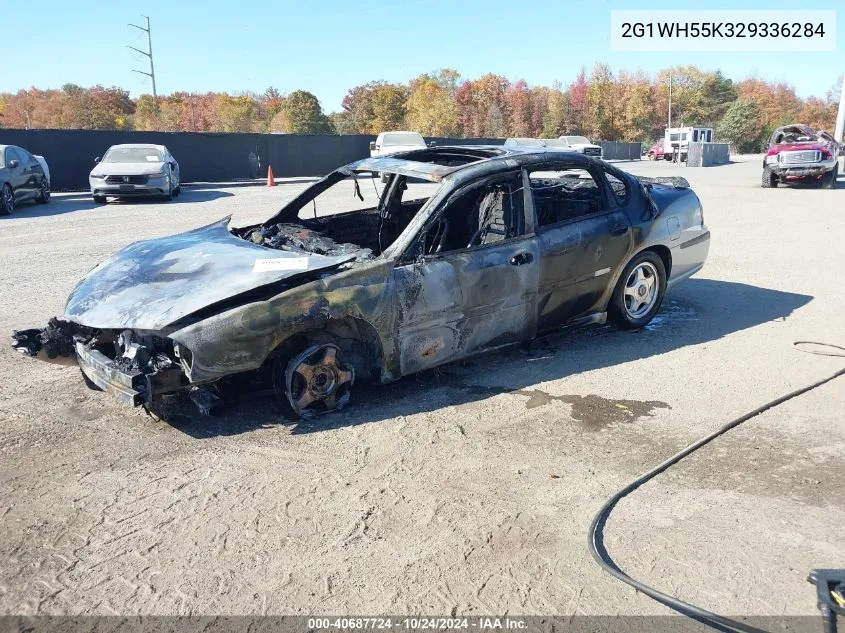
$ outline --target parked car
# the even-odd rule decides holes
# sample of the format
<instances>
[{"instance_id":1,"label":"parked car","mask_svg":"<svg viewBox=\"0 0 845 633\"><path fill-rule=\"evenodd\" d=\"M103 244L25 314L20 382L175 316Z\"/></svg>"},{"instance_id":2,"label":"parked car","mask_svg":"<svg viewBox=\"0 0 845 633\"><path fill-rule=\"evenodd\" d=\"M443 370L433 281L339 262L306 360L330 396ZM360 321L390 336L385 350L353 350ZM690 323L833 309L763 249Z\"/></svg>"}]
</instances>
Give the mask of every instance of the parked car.
<instances>
[{"instance_id":1,"label":"parked car","mask_svg":"<svg viewBox=\"0 0 845 633\"><path fill-rule=\"evenodd\" d=\"M378 157L389 156L398 153L426 148L427 145L422 135L416 132L404 131L381 132L375 141L370 142L370 157ZM387 176L383 174L374 173L375 177L381 175L382 182L387 182Z\"/></svg>"},{"instance_id":2,"label":"parked car","mask_svg":"<svg viewBox=\"0 0 845 633\"><path fill-rule=\"evenodd\" d=\"M639 179L603 162L577 153L479 146L426 149L385 157L367 158L339 168L305 190L264 223L231 229L228 218L184 233L132 243L90 272L71 293L62 316L43 329L15 332L14 347L28 354L74 354L87 380L132 405L154 406L162 395L186 390L204 410L236 380L263 376L291 415L308 416L340 408L349 401L352 386L360 381L389 382L409 374L503 346L525 342L542 332L573 324L612 322L622 329L644 328L657 313L669 287L702 269L711 243L699 200L683 178ZM374 171L389 174L389 185L377 194L359 186L358 177ZM325 200L342 205L335 215L325 215ZM216 382L215 394L205 387Z\"/></svg>"},{"instance_id":3,"label":"parked car","mask_svg":"<svg viewBox=\"0 0 845 633\"><path fill-rule=\"evenodd\" d=\"M562 135L558 139L564 142L562 149L566 149L584 154L588 156L601 158L602 154L602 150L601 146L591 143L585 136Z\"/></svg>"},{"instance_id":4,"label":"parked car","mask_svg":"<svg viewBox=\"0 0 845 633\"><path fill-rule=\"evenodd\" d=\"M12 145L0 145L0 215L10 215L18 204L28 201L34 201L40 204L45 204L49 201L51 192L49 182L39 161L25 149Z\"/></svg>"},{"instance_id":5,"label":"parked car","mask_svg":"<svg viewBox=\"0 0 845 633\"><path fill-rule=\"evenodd\" d=\"M838 158L840 151L840 144L827 132L814 130L808 126L801 124L794 124L779 128L772 133L763 165L761 186L765 188L777 187L778 182L801 181L816 181L821 187L834 188L838 175Z\"/></svg>"},{"instance_id":6,"label":"parked car","mask_svg":"<svg viewBox=\"0 0 845 633\"><path fill-rule=\"evenodd\" d=\"M39 155L33 155L38 162L41 166L47 180L49 186L51 182L51 178L48 164L46 160L43 156Z\"/></svg>"},{"instance_id":7,"label":"parked car","mask_svg":"<svg viewBox=\"0 0 845 633\"><path fill-rule=\"evenodd\" d=\"M391 131L389 132L382 132L377 136L376 140L370 143L370 157L376 157L386 156L402 152L426 148L427 144L420 133L408 131Z\"/></svg>"},{"instance_id":8,"label":"parked car","mask_svg":"<svg viewBox=\"0 0 845 633\"><path fill-rule=\"evenodd\" d=\"M559 151L574 151L566 141L561 139L532 138L524 137L514 137L506 139L503 145L506 147L529 148L547 148Z\"/></svg>"},{"instance_id":9,"label":"parked car","mask_svg":"<svg viewBox=\"0 0 845 633\"><path fill-rule=\"evenodd\" d=\"M123 144L110 147L103 157L95 159L96 164L89 176L89 183L94 202L105 203L108 197L156 196L171 199L180 193L181 188L179 164L164 145L139 144Z\"/></svg>"}]
</instances>

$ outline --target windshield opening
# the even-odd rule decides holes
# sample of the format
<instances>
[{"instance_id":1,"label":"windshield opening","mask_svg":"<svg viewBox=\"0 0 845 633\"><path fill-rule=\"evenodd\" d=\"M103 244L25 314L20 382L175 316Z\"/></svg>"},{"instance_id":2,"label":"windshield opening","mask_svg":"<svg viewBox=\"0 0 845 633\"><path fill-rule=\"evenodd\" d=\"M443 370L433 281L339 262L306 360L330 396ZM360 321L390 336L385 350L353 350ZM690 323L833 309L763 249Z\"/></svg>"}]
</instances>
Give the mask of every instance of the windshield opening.
<instances>
[{"instance_id":1,"label":"windshield opening","mask_svg":"<svg viewBox=\"0 0 845 633\"><path fill-rule=\"evenodd\" d=\"M240 233L243 238L271 248L305 254L336 255L353 254L356 261L366 261L379 255L397 239L414 217L441 185L387 172L378 176L369 171L358 171L350 173L335 172L326 180L312 186L272 219L257 227L249 227Z\"/></svg>"},{"instance_id":2,"label":"windshield opening","mask_svg":"<svg viewBox=\"0 0 845 633\"><path fill-rule=\"evenodd\" d=\"M591 144L589 140L585 137L581 136L567 136L566 139L569 144Z\"/></svg>"},{"instance_id":3,"label":"windshield opening","mask_svg":"<svg viewBox=\"0 0 845 633\"><path fill-rule=\"evenodd\" d=\"M163 162L163 155L161 151L153 147L111 147L100 162L111 163L132 163L159 162Z\"/></svg>"}]
</instances>

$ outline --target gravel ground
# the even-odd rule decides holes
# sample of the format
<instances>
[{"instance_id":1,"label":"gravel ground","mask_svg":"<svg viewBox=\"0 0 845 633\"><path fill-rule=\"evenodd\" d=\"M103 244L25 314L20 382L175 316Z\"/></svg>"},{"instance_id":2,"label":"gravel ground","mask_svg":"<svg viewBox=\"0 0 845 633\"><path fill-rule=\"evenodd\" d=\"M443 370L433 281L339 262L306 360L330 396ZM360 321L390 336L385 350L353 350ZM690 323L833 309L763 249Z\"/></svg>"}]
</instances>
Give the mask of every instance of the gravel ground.
<instances>
[{"instance_id":1,"label":"gravel ground","mask_svg":"<svg viewBox=\"0 0 845 633\"><path fill-rule=\"evenodd\" d=\"M645 330L628 334L605 327L545 336L528 349L497 353L355 394L349 409L316 422L292 424L280 419L266 399L243 402L220 417L168 425L85 388L77 368L27 359L2 346L0 355L0 614L255 614L356 613L664 614L669 611L602 572L587 554L586 531L592 516L608 496L639 473L731 418L838 369L845 361L797 353L791 343L804 338L845 344L842 309L845 304L845 181L835 191L801 188L760 189L760 157L741 157L731 165L698 170L644 162L619 165L638 174L685 175L699 194L713 237L710 259L701 274L672 290L658 319ZM621 567L650 584L723 614L816 614L814 589L804 580L811 567L842 565L845 378L753 419L623 500L606 528L606 547ZM57 195L48 206L25 206L0 222L1 330L37 326L62 310L65 297L86 271L130 241L185 230L233 213L235 225L263 220L307 185L293 184L278 187L186 188L177 202L95 205L83 194Z\"/></svg>"}]
</instances>

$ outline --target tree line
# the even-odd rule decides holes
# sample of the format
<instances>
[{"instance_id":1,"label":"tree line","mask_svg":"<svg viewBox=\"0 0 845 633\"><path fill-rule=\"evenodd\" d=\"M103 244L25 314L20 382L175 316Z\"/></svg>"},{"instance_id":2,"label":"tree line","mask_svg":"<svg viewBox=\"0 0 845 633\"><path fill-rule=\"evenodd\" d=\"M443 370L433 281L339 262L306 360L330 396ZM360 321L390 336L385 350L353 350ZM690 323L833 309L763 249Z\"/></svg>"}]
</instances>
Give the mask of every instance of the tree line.
<instances>
[{"instance_id":1,"label":"tree line","mask_svg":"<svg viewBox=\"0 0 845 633\"><path fill-rule=\"evenodd\" d=\"M412 129L426 136L465 137L556 137L562 134L582 134L596 140L652 141L662 137L668 118L670 80L673 126L696 125L715 127L718 139L732 143L736 151L758 151L775 127L796 122L831 131L835 120L839 87L832 85L824 97L799 98L791 85L751 77L735 82L718 71L706 71L692 65L667 68L652 76L639 72L612 72L609 66L598 62L589 72L584 68L571 83L537 86L490 73L475 79L462 79L456 70L446 69L420 75L405 84L375 81L349 89L338 112L325 113L316 95L302 89L285 94L272 87L259 94L197 93L177 92L155 99L147 93L133 100L124 88L96 86L87 89L70 83L58 89L32 89L0 94L0 127L78 129L345 134L375 134L390 129Z\"/></svg>"}]
</instances>

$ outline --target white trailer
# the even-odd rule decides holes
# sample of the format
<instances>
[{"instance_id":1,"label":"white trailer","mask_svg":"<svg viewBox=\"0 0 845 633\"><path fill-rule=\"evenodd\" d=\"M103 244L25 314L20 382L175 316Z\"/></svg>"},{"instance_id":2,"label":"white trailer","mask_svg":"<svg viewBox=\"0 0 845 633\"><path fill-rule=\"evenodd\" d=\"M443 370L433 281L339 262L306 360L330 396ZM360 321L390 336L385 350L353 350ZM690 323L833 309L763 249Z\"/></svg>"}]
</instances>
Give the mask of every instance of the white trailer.
<instances>
[{"instance_id":1,"label":"white trailer","mask_svg":"<svg viewBox=\"0 0 845 633\"><path fill-rule=\"evenodd\" d=\"M681 161L685 160L689 142L712 142L713 138L713 128L692 126L690 127L666 128L663 147L666 154L670 155L678 154Z\"/></svg>"}]
</instances>

